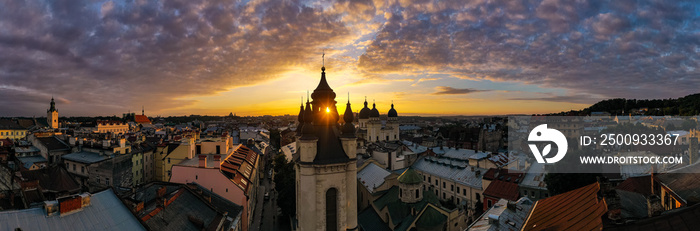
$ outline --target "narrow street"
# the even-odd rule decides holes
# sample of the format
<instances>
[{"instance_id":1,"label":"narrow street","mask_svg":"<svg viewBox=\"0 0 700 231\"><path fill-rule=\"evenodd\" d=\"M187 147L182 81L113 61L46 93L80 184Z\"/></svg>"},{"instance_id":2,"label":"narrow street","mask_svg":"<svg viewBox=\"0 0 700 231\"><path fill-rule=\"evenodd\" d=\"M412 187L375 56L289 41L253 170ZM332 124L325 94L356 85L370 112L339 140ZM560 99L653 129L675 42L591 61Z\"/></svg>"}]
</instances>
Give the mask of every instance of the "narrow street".
<instances>
[{"instance_id":1,"label":"narrow street","mask_svg":"<svg viewBox=\"0 0 700 231\"><path fill-rule=\"evenodd\" d=\"M267 177L261 180L260 190L258 194L258 202L255 209L252 223L250 227L250 231L264 231L281 230L278 224L279 215L279 211L276 203L277 195L274 190L274 183ZM269 193L269 199L265 201L264 197L265 193Z\"/></svg>"}]
</instances>

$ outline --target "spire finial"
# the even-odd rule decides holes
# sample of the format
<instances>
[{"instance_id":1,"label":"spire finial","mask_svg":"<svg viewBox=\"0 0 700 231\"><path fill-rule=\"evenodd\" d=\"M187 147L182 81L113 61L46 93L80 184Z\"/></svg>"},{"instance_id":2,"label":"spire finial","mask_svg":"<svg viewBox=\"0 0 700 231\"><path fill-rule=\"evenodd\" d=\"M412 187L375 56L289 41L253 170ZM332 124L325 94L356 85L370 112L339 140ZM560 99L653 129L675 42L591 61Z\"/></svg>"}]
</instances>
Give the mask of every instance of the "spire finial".
<instances>
[{"instance_id":1,"label":"spire finial","mask_svg":"<svg viewBox=\"0 0 700 231\"><path fill-rule=\"evenodd\" d=\"M348 103L350 103L349 100L350 95L349 97L349 91L348 93Z\"/></svg>"},{"instance_id":2,"label":"spire finial","mask_svg":"<svg viewBox=\"0 0 700 231\"><path fill-rule=\"evenodd\" d=\"M309 101L309 90L307 90L307 104Z\"/></svg>"},{"instance_id":3,"label":"spire finial","mask_svg":"<svg viewBox=\"0 0 700 231\"><path fill-rule=\"evenodd\" d=\"M323 50L322 59L322 67L325 67L325 49Z\"/></svg>"}]
</instances>

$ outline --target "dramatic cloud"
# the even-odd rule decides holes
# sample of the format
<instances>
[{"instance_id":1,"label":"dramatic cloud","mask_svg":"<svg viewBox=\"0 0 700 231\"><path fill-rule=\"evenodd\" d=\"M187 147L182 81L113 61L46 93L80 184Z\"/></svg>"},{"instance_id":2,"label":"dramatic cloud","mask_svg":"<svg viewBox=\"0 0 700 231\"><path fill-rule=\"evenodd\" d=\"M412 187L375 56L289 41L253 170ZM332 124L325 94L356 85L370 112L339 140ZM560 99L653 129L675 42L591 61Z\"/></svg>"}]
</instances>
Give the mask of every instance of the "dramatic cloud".
<instances>
[{"instance_id":1,"label":"dramatic cloud","mask_svg":"<svg viewBox=\"0 0 700 231\"><path fill-rule=\"evenodd\" d=\"M440 86L435 89L438 90L432 94L435 95L447 95L464 94L468 94L478 92L489 91L487 90L482 90L467 88L456 88L445 86Z\"/></svg>"},{"instance_id":2,"label":"dramatic cloud","mask_svg":"<svg viewBox=\"0 0 700 231\"><path fill-rule=\"evenodd\" d=\"M676 97L697 92L700 85L700 21L697 2L647 0L643 1L493 0L487 1L439 0L341 0L321 1L299 0L167 0L58 0L52 1L24 0L0 0L0 98L0 116L42 115L52 95L61 101L59 108L63 115L119 114L145 105L147 110L166 114L175 110L206 107L198 97L222 94L236 87L256 85L278 79L292 70L308 74L317 72L320 51L327 48L326 64L348 75L344 86L349 88L372 84L387 85L385 92L405 91L396 86L410 87L421 95L430 95L435 86L451 86L460 79L494 81L486 88L498 90L501 82L532 84L541 89L565 89L561 96L535 98L519 97L514 99L556 102L582 102L567 96L593 95L597 97L660 98ZM474 90L438 87L432 95L467 94ZM251 101L262 97L251 95L239 101Z\"/></svg>"},{"instance_id":3,"label":"dramatic cloud","mask_svg":"<svg viewBox=\"0 0 700 231\"><path fill-rule=\"evenodd\" d=\"M50 1L27 1L1 0L0 12L0 85L5 103L0 104L0 116L28 110L16 106L29 107L41 116L41 110L31 105L13 103L29 100L21 94L13 94L7 89L22 88L22 92L43 92L31 98L44 96L42 109L47 107L50 95L60 95L82 105L61 105L72 108L75 114L96 112L95 108L110 105L117 107L107 112L117 114L131 107L144 104L155 110L180 107L193 101L179 100L188 96L213 94L231 87L254 84L275 77L292 66L301 66L307 57L318 54L321 47L347 36L349 32L337 15L325 13L320 9L295 1L199 1L187 0L165 1L108 1L99 3L78 0Z\"/></svg>"},{"instance_id":4,"label":"dramatic cloud","mask_svg":"<svg viewBox=\"0 0 700 231\"><path fill-rule=\"evenodd\" d=\"M466 4L462 1L402 1L386 7L387 20L359 60L359 68L372 73L412 73L430 71L448 73L453 76L467 79L522 82L549 88L564 88L572 91L609 97L659 98L677 97L696 92L700 84L699 72L700 58L700 25L697 10L697 2L655 1L623 1L601 2L553 0L535 1L476 1Z\"/></svg>"}]
</instances>

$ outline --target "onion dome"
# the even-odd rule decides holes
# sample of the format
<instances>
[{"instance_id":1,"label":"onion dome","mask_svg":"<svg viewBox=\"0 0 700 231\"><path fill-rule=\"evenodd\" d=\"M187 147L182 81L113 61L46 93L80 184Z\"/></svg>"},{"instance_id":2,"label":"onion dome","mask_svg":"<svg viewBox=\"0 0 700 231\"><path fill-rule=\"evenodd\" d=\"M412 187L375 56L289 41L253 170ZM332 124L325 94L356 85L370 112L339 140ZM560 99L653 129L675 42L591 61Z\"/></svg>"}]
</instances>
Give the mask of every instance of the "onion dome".
<instances>
[{"instance_id":1,"label":"onion dome","mask_svg":"<svg viewBox=\"0 0 700 231\"><path fill-rule=\"evenodd\" d=\"M392 102L391 107L391 108L388 112L388 117L398 117L397 111L394 109L394 105Z\"/></svg>"},{"instance_id":2,"label":"onion dome","mask_svg":"<svg viewBox=\"0 0 700 231\"><path fill-rule=\"evenodd\" d=\"M359 115L359 119L368 119L370 114L370 109L368 108L368 104L365 98L364 107L360 110Z\"/></svg>"},{"instance_id":3,"label":"onion dome","mask_svg":"<svg viewBox=\"0 0 700 231\"><path fill-rule=\"evenodd\" d=\"M368 116L373 117L378 117L380 116L379 112L376 107L376 105L377 104L373 103L373 107L370 112L370 115Z\"/></svg>"}]
</instances>

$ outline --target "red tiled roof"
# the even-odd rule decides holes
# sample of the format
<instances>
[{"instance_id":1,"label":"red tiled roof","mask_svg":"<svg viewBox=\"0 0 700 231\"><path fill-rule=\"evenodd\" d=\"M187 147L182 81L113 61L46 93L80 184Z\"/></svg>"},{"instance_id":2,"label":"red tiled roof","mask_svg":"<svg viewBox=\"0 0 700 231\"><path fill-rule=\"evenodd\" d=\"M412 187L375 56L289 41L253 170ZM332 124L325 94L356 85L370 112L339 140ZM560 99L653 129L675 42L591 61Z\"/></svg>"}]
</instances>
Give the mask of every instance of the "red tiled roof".
<instances>
[{"instance_id":1,"label":"red tiled roof","mask_svg":"<svg viewBox=\"0 0 700 231\"><path fill-rule=\"evenodd\" d=\"M507 200L514 201L518 200L519 195L518 186L517 184L498 180L491 182L487 188L483 193L486 196L491 196L491 197L507 199Z\"/></svg>"},{"instance_id":2,"label":"red tiled roof","mask_svg":"<svg viewBox=\"0 0 700 231\"><path fill-rule=\"evenodd\" d=\"M536 202L528 218L523 226L523 231L536 230L601 230L603 226L602 217L607 211L607 206L604 200L599 200L597 194L600 189L598 182L593 184L576 189L565 193L540 200Z\"/></svg>"},{"instance_id":3,"label":"red tiled roof","mask_svg":"<svg viewBox=\"0 0 700 231\"><path fill-rule=\"evenodd\" d=\"M243 145L239 145L234 151L231 155L230 155L222 162L220 170L228 177L237 185L241 188L247 193L248 191L248 187L251 182L252 172L255 171L257 159L258 156L256 152L250 149Z\"/></svg>"},{"instance_id":4,"label":"red tiled roof","mask_svg":"<svg viewBox=\"0 0 700 231\"><path fill-rule=\"evenodd\" d=\"M134 118L134 122L139 123L151 123L151 121L149 120L147 116L143 115L135 115Z\"/></svg>"},{"instance_id":5,"label":"red tiled roof","mask_svg":"<svg viewBox=\"0 0 700 231\"><path fill-rule=\"evenodd\" d=\"M638 193L645 196L648 196L652 194L651 189L651 176L630 177L621 183L615 188L621 190Z\"/></svg>"}]
</instances>

